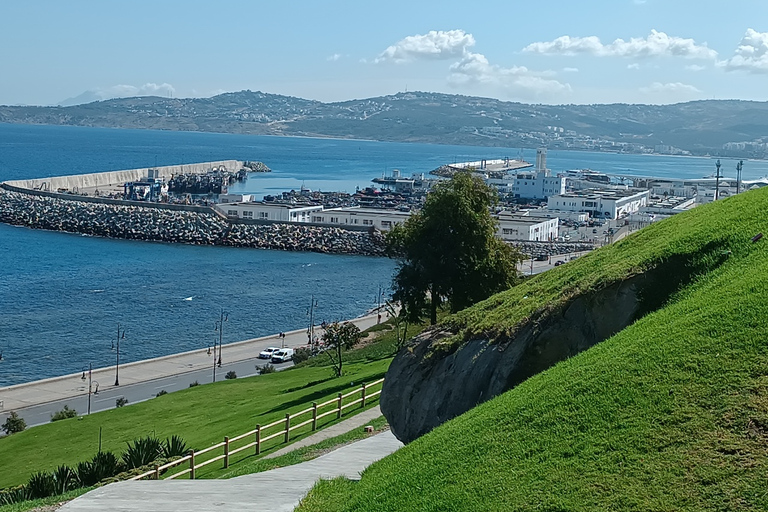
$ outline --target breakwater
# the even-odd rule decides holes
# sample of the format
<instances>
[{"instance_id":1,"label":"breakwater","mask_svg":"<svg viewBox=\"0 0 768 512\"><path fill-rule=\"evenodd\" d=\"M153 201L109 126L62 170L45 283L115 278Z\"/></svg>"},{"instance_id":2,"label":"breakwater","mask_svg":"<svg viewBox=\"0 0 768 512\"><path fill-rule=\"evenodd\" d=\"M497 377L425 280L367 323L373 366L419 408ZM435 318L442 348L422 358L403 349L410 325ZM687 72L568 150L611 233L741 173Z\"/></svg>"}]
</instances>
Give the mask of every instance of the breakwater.
<instances>
[{"instance_id":1,"label":"breakwater","mask_svg":"<svg viewBox=\"0 0 768 512\"><path fill-rule=\"evenodd\" d=\"M545 255L552 256L568 254L578 252L584 252L594 250L596 246L593 242L584 242L580 241L574 242L541 242L519 241L507 242L515 247L528 257L535 257L539 255Z\"/></svg>"},{"instance_id":2,"label":"breakwater","mask_svg":"<svg viewBox=\"0 0 768 512\"><path fill-rule=\"evenodd\" d=\"M175 210L162 208L78 201L74 195L72 200L0 189L0 222L37 229L43 229L122 239L206 245L215 245L329 253L384 256L384 241L381 233L373 232L350 231L338 228L292 224L232 224L214 212L197 207L197 211Z\"/></svg>"}]
</instances>

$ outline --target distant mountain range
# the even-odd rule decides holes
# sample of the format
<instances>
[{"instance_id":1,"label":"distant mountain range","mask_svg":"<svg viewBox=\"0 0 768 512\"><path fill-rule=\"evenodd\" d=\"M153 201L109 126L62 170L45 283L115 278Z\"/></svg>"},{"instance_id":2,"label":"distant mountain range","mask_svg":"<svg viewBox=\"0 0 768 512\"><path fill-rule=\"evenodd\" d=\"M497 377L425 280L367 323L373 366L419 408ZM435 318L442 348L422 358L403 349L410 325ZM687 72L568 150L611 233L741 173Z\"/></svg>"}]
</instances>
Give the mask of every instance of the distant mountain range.
<instances>
[{"instance_id":1,"label":"distant mountain range","mask_svg":"<svg viewBox=\"0 0 768 512\"><path fill-rule=\"evenodd\" d=\"M242 91L205 98L168 98L152 96L114 99L70 106L43 107L35 106L0 106L0 122L11 123L64 125L298 136L332 137L446 144L562 149L580 149L642 153L716 155L761 158L768 156L768 103L732 100L708 100L669 105L610 104L582 105L531 105L486 98L419 92L411 92L366 99L329 103L251 91Z\"/></svg>"}]
</instances>

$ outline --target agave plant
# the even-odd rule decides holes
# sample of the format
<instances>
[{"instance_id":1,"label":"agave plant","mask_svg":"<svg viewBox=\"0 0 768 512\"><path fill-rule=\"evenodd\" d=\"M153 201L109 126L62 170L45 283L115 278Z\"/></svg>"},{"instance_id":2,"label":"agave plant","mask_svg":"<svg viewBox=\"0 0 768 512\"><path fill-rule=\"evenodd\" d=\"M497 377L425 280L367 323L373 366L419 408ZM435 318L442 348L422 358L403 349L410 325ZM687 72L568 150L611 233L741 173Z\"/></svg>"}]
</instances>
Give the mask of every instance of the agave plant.
<instances>
[{"instance_id":1,"label":"agave plant","mask_svg":"<svg viewBox=\"0 0 768 512\"><path fill-rule=\"evenodd\" d=\"M27 490L25 486L15 486L17 487L7 488L0 490L0 506L7 505L12 505L12 504L27 500L28 498Z\"/></svg>"},{"instance_id":2,"label":"agave plant","mask_svg":"<svg viewBox=\"0 0 768 512\"><path fill-rule=\"evenodd\" d=\"M28 497L32 499L44 498L55 494L55 481L53 475L47 472L37 472L31 476L26 486Z\"/></svg>"},{"instance_id":3,"label":"agave plant","mask_svg":"<svg viewBox=\"0 0 768 512\"><path fill-rule=\"evenodd\" d=\"M166 438L166 439L163 445L163 451L162 453L163 457L168 458L187 455L188 450L187 446L185 442L179 435L174 435L170 438Z\"/></svg>"},{"instance_id":4,"label":"agave plant","mask_svg":"<svg viewBox=\"0 0 768 512\"><path fill-rule=\"evenodd\" d=\"M61 494L78 487L78 481L77 476L74 470L68 466L64 465L60 465L53 473L53 477L55 482L55 494Z\"/></svg>"},{"instance_id":5,"label":"agave plant","mask_svg":"<svg viewBox=\"0 0 768 512\"><path fill-rule=\"evenodd\" d=\"M122 455L122 458L128 470L150 464L158 458L163 452L163 443L157 437L151 436L134 440L133 443L127 443L128 447Z\"/></svg>"},{"instance_id":6,"label":"agave plant","mask_svg":"<svg viewBox=\"0 0 768 512\"><path fill-rule=\"evenodd\" d=\"M118 464L117 457L111 452L103 452L99 451L94 457L91 462L95 476L97 477L97 482L113 476L117 474L117 468Z\"/></svg>"},{"instance_id":7,"label":"agave plant","mask_svg":"<svg viewBox=\"0 0 768 512\"><path fill-rule=\"evenodd\" d=\"M77 478L81 485L87 487L94 485L99 481L98 476L95 472L91 461L82 461L77 464L76 471Z\"/></svg>"}]
</instances>

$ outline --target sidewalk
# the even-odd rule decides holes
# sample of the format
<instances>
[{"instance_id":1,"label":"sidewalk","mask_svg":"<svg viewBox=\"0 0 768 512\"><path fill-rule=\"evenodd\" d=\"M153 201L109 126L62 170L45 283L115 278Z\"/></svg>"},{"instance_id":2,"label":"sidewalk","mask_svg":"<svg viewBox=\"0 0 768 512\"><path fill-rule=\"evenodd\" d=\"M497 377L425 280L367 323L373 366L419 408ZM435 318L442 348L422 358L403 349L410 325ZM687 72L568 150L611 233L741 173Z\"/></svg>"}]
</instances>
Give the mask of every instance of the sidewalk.
<instances>
[{"instance_id":1,"label":"sidewalk","mask_svg":"<svg viewBox=\"0 0 768 512\"><path fill-rule=\"evenodd\" d=\"M364 426L382 415L379 405L340 422L325 428L309 436L264 456L265 459L274 458L304 447L314 445L326 440L346 433Z\"/></svg>"},{"instance_id":2,"label":"sidewalk","mask_svg":"<svg viewBox=\"0 0 768 512\"><path fill-rule=\"evenodd\" d=\"M113 512L153 511L176 512L207 512L213 510L234 510L290 512L295 508L319 478L329 479L342 476L352 479L359 479L360 474L366 467L400 448L402 444L388 431L342 447L318 458L295 465L226 480L192 480L128 481L115 483L93 490L61 507L60 512L108 511Z\"/></svg>"},{"instance_id":3,"label":"sidewalk","mask_svg":"<svg viewBox=\"0 0 768 512\"><path fill-rule=\"evenodd\" d=\"M83 380L81 373L67 375L0 388L0 413L15 410L88 394L88 379ZM182 374L192 371L210 368L210 357L205 349L193 351L124 364L120 364L120 384L124 386ZM269 346L280 347L282 342L277 334L223 345L223 353L227 363L251 360L256 360L260 351ZM115 377L115 366L92 370L92 380L102 382L101 390L110 389ZM289 332L285 332L285 347L297 347L307 344L306 328ZM356 325L363 331L377 323L377 313L351 320Z\"/></svg>"}]
</instances>

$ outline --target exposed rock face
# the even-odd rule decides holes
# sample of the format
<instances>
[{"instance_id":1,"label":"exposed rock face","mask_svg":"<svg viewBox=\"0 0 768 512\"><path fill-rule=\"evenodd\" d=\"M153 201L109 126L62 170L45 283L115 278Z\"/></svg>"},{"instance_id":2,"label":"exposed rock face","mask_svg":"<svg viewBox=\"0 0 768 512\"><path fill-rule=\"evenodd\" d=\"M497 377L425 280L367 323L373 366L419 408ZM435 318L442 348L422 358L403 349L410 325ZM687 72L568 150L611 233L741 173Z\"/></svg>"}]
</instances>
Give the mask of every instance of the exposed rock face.
<instances>
[{"instance_id":1,"label":"exposed rock face","mask_svg":"<svg viewBox=\"0 0 768 512\"><path fill-rule=\"evenodd\" d=\"M559 311L522 325L514 339L492 342L484 339L469 341L448 356L432 352L433 343L444 337L449 333L433 333L415 340L415 344L401 351L393 361L387 373L381 398L381 409L397 438L407 443L430 431L444 422L509 389L531 376L606 339L627 326L650 306L642 300L643 291L660 283L653 275L642 274L589 295L576 298Z\"/></svg>"}]
</instances>

